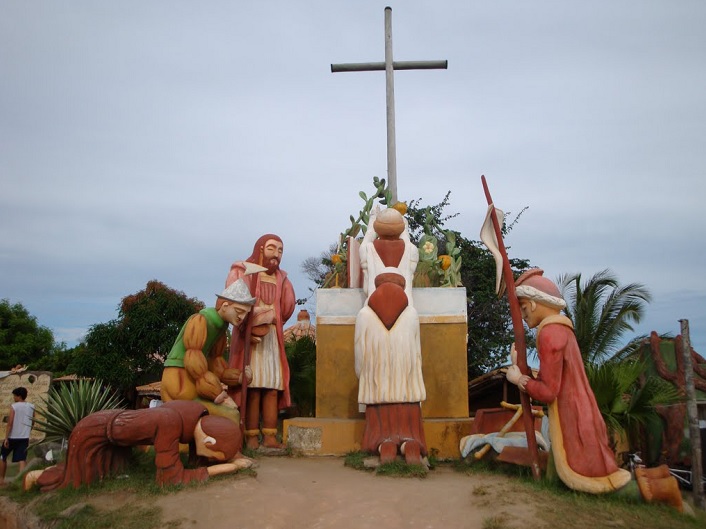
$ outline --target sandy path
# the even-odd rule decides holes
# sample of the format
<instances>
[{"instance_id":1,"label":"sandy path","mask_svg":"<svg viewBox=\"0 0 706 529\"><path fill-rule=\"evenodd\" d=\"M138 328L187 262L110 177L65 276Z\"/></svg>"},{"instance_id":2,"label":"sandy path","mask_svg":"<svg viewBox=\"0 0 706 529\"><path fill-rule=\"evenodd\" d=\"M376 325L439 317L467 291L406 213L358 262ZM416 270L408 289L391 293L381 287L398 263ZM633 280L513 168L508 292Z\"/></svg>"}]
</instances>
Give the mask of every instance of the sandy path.
<instances>
[{"instance_id":1,"label":"sandy path","mask_svg":"<svg viewBox=\"0 0 706 529\"><path fill-rule=\"evenodd\" d=\"M501 476L467 476L444 466L431 471L426 479L385 477L344 467L341 458L265 458L260 460L257 477L242 477L220 481L201 488L159 498L155 504L163 508L164 522L181 521L181 528L204 527L211 529L228 529L333 528L342 529L391 528L482 528L484 520L501 515L505 519L503 527L520 527L523 522L533 518L533 508L516 502L498 504L498 497L511 498L512 483Z\"/></svg>"}]
</instances>

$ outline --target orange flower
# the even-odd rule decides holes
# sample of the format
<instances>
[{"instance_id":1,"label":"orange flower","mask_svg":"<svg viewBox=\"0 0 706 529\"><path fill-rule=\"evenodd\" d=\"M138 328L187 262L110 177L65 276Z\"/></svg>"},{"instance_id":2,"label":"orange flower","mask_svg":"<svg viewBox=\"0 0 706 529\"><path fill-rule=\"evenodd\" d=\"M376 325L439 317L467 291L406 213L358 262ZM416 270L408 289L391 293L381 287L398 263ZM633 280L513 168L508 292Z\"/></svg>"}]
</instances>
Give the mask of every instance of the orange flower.
<instances>
[{"instance_id":1,"label":"orange flower","mask_svg":"<svg viewBox=\"0 0 706 529\"><path fill-rule=\"evenodd\" d=\"M341 255L337 254L333 254L335 255L332 255L331 260L334 265L338 265L338 264L342 263L342 259Z\"/></svg>"},{"instance_id":2,"label":"orange flower","mask_svg":"<svg viewBox=\"0 0 706 529\"><path fill-rule=\"evenodd\" d=\"M405 202L396 202L392 207L392 208L397 210L401 215L405 215L407 212L407 206Z\"/></svg>"},{"instance_id":3,"label":"orange flower","mask_svg":"<svg viewBox=\"0 0 706 529\"><path fill-rule=\"evenodd\" d=\"M452 261L451 257L448 255L443 255L438 257L441 263L441 266L442 270L446 271L451 265Z\"/></svg>"}]
</instances>

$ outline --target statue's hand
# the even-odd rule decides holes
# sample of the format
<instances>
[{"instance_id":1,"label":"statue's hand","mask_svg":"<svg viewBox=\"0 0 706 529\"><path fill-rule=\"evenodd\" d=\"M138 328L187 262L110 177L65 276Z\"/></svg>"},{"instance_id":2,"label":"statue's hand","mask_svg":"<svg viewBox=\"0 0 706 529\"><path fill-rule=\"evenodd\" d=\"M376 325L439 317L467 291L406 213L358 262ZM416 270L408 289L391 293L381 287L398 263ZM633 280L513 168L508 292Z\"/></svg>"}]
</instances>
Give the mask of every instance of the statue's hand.
<instances>
[{"instance_id":1,"label":"statue's hand","mask_svg":"<svg viewBox=\"0 0 706 529\"><path fill-rule=\"evenodd\" d=\"M223 404L226 399L229 398L227 392L224 390L215 398L213 402L218 405Z\"/></svg>"},{"instance_id":2,"label":"statue's hand","mask_svg":"<svg viewBox=\"0 0 706 529\"><path fill-rule=\"evenodd\" d=\"M242 380L242 374L240 369L234 368L225 369L221 375L220 380L228 386L236 386L240 384Z\"/></svg>"},{"instance_id":3,"label":"statue's hand","mask_svg":"<svg viewBox=\"0 0 706 529\"><path fill-rule=\"evenodd\" d=\"M515 344L513 341L511 348L511 353L510 351L511 357L511 361L513 365L516 365L517 363L517 353L515 345Z\"/></svg>"},{"instance_id":4,"label":"statue's hand","mask_svg":"<svg viewBox=\"0 0 706 529\"><path fill-rule=\"evenodd\" d=\"M234 409L238 409L237 405L234 401L230 396L228 396L223 400L222 405L228 408Z\"/></svg>"},{"instance_id":5,"label":"statue's hand","mask_svg":"<svg viewBox=\"0 0 706 529\"><path fill-rule=\"evenodd\" d=\"M516 364L514 364L508 368L506 375L507 380L516 385L519 385L520 378L523 376L519 368Z\"/></svg>"},{"instance_id":6,"label":"statue's hand","mask_svg":"<svg viewBox=\"0 0 706 529\"><path fill-rule=\"evenodd\" d=\"M250 365L249 365L244 368L245 376L247 379L248 384L252 382L253 376L252 370ZM242 384L242 380L241 378L241 382Z\"/></svg>"}]
</instances>

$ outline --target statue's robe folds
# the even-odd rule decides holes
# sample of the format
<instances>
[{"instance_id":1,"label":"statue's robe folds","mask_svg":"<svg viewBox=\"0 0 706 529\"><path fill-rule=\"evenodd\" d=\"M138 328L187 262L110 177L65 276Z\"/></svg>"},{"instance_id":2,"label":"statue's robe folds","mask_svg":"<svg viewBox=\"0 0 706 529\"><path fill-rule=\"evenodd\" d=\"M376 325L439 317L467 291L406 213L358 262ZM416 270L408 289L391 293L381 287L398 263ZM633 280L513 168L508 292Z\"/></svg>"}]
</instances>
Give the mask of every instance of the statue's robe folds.
<instances>
[{"instance_id":1,"label":"statue's robe folds","mask_svg":"<svg viewBox=\"0 0 706 529\"><path fill-rule=\"evenodd\" d=\"M363 450L376 452L383 441L391 441L397 445L413 440L419 443L422 456L427 453L421 413L421 402L427 398L422 373L421 347L419 333L419 319L416 311L411 305L405 308L389 330L369 306L364 306L357 315L355 330L355 367L359 380L358 402L366 405L366 422L362 445Z\"/></svg>"},{"instance_id":2,"label":"statue's robe folds","mask_svg":"<svg viewBox=\"0 0 706 529\"><path fill-rule=\"evenodd\" d=\"M260 372L253 372L253 382L248 386L253 387L261 387L278 390L278 408L283 409L291 406L291 398L289 386L290 372L284 345L283 325L292 315L296 306L296 299L292 284L284 270L277 270L273 277L274 295L272 300L267 305L274 309L275 323L269 326L270 330L260 344L254 344L251 353L251 367L255 370L253 354L257 354L260 347L266 347L275 349L275 361L280 362L276 369L271 367L270 372L276 372L277 384L261 383L260 378L269 379ZM261 306L264 286L256 274L247 275L244 262L237 262L232 265L226 281L226 287L241 278L246 282L251 293L257 299L256 306ZM238 329L234 329L231 340L229 367L244 370L245 341L250 338L246 333L247 321ZM242 406L242 385L235 388L229 388L229 393L239 407ZM253 318L252 313L247 318Z\"/></svg>"},{"instance_id":3,"label":"statue's robe folds","mask_svg":"<svg viewBox=\"0 0 706 529\"><path fill-rule=\"evenodd\" d=\"M551 446L558 475L563 482L572 489L595 494L614 491L625 485L630 479L630 473L618 467L613 453L609 446L606 427L586 375L581 354L569 319L560 315L547 318L539 325L537 340L540 369L538 377L527 382L526 389L531 398L548 404Z\"/></svg>"},{"instance_id":4,"label":"statue's robe folds","mask_svg":"<svg viewBox=\"0 0 706 529\"><path fill-rule=\"evenodd\" d=\"M92 414L79 421L70 435L65 463L49 468L42 473L37 482L43 492L72 486L76 488L120 471L130 458L132 446L153 444L155 452L156 480L159 484L182 484L194 481L204 481L208 479L207 467L184 469L179 453L179 443L188 444L194 441L194 432L199 419L208 412L204 406L194 401L171 401L159 407L137 410L104 410Z\"/></svg>"}]
</instances>

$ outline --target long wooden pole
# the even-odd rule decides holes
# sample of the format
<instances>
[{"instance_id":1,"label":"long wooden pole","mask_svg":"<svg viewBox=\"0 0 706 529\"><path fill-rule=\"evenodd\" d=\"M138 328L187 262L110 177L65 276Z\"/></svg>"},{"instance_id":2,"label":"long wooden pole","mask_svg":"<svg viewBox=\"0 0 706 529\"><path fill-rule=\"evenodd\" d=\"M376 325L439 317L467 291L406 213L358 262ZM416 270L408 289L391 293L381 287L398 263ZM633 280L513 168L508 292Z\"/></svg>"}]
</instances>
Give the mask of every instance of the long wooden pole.
<instances>
[{"instance_id":1,"label":"long wooden pole","mask_svg":"<svg viewBox=\"0 0 706 529\"><path fill-rule=\"evenodd\" d=\"M394 94L394 70L429 69L446 69L449 61L394 61L392 43L392 7L386 7L384 24L385 34L385 62L361 63L331 64L331 72L347 72L384 70L386 74L386 110L387 132L387 163L388 185L391 195L392 204L398 201L397 182L396 149L395 115Z\"/></svg>"},{"instance_id":2,"label":"long wooden pole","mask_svg":"<svg viewBox=\"0 0 706 529\"><path fill-rule=\"evenodd\" d=\"M703 475L701 440L693 370L693 366L689 330L689 322L685 319L679 320L681 327L686 392L687 400L687 411L689 427L689 435L691 447L691 460L692 464L691 469L693 495L695 504L702 509L706 509L706 502L704 498Z\"/></svg>"},{"instance_id":3,"label":"long wooden pole","mask_svg":"<svg viewBox=\"0 0 706 529\"><path fill-rule=\"evenodd\" d=\"M250 365L251 358L252 338L252 332L254 316L252 310L247 319L244 337L245 340L243 354L243 369L242 373L240 413L243 436L245 438L246 425L247 401L248 381L245 372L245 368ZM250 295L257 298L257 292L259 280L259 271L254 276ZM262 254L258 265L262 266Z\"/></svg>"},{"instance_id":4,"label":"long wooden pole","mask_svg":"<svg viewBox=\"0 0 706 529\"><path fill-rule=\"evenodd\" d=\"M517 364L522 374L531 376L526 357L526 345L524 329L519 302L515 290L514 278L502 237L502 229L493 210L491 217L498 244L498 248L503 258L503 275L505 279L507 296L511 315L515 340L515 347L517 354ZM520 399L523 412L523 422L526 434L529 453L530 451L532 473L535 480L541 479L541 472L539 462L538 448L535 435L534 422L530 400L528 394L520 390ZM488 205L494 205L484 176L480 176Z\"/></svg>"},{"instance_id":5,"label":"long wooden pole","mask_svg":"<svg viewBox=\"0 0 706 529\"><path fill-rule=\"evenodd\" d=\"M391 193L392 204L397 203L397 180L396 157L395 118L394 93L394 74L392 40L392 9L389 7L385 7L385 47L386 93L387 123L387 157L389 189Z\"/></svg>"}]
</instances>

